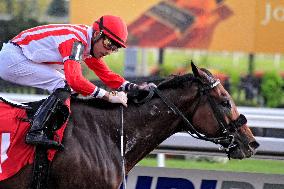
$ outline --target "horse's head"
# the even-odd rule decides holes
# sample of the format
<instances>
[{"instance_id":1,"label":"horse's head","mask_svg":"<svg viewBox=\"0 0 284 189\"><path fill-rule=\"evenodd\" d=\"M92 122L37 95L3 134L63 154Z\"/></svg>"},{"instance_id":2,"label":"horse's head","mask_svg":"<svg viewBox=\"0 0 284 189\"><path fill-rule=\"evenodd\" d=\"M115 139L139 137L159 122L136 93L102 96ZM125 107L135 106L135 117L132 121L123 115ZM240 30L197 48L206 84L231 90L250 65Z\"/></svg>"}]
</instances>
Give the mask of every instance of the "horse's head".
<instances>
[{"instance_id":1,"label":"horse's head","mask_svg":"<svg viewBox=\"0 0 284 189\"><path fill-rule=\"evenodd\" d=\"M255 153L255 149L259 146L250 130L247 125L247 121L244 115L239 113L235 104L230 95L224 88L220 83L218 79L214 78L212 74L208 70L204 69L198 69L192 62L192 70L195 76L198 80L198 92L196 98L196 106L194 112L192 112L192 123L204 134L209 138L217 139L214 141L220 144L227 150L228 156L233 158L240 159L251 157Z\"/></svg>"},{"instance_id":2,"label":"horse's head","mask_svg":"<svg viewBox=\"0 0 284 189\"><path fill-rule=\"evenodd\" d=\"M255 149L259 146L247 125L247 121L244 115L239 113L235 104L230 95L220 83L218 79L214 78L212 74L207 69L200 69L192 63L193 79L187 79L183 76L178 76L161 83L158 88L162 89L168 86L172 82L178 83L183 86L178 87L175 91L180 90L181 96L171 98L179 98L179 104L182 104L177 109L171 108L176 114L180 114L180 116L183 120L181 130L190 132L194 136L198 138L220 144L226 151L229 157L236 159L241 159L250 157L255 153Z\"/></svg>"}]
</instances>

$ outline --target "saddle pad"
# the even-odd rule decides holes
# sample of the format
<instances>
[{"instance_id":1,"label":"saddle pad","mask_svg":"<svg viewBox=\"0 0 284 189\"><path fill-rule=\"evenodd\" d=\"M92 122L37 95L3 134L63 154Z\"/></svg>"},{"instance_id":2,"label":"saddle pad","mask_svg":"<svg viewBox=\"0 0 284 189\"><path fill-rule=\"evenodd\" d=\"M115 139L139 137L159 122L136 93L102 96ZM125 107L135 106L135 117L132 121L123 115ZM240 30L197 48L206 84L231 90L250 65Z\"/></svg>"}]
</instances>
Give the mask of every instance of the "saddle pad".
<instances>
[{"instance_id":1,"label":"saddle pad","mask_svg":"<svg viewBox=\"0 0 284 189\"><path fill-rule=\"evenodd\" d=\"M25 143L25 137L28 130L29 130L30 124L29 122L21 120L27 118L26 109L16 107L6 103L0 101L0 150L1 154L0 165L0 181L8 178L14 175L22 168L26 165L33 163L35 150L35 146L29 145ZM62 140L64 130L67 124L66 123L56 132L58 140ZM56 150L48 150L48 158L51 162L56 152Z\"/></svg>"},{"instance_id":2,"label":"saddle pad","mask_svg":"<svg viewBox=\"0 0 284 189\"><path fill-rule=\"evenodd\" d=\"M3 102L0 102L0 140L1 146L0 144L1 151L0 174L0 181L5 179L13 175L21 169L24 165L32 163L34 155L35 150L34 146L29 145L25 144L24 137L29 128L29 123L27 122L20 121L21 118L26 118L26 111L23 109L17 108Z\"/></svg>"},{"instance_id":3,"label":"saddle pad","mask_svg":"<svg viewBox=\"0 0 284 189\"><path fill-rule=\"evenodd\" d=\"M29 106L25 104L12 100L2 95L0 97L0 102L4 102L13 106L18 107L25 108L29 108Z\"/></svg>"},{"instance_id":4,"label":"saddle pad","mask_svg":"<svg viewBox=\"0 0 284 189\"><path fill-rule=\"evenodd\" d=\"M21 104L25 104L30 102L39 101L43 99L45 99L49 96L48 95L40 94L31 94L15 93L6 93L0 92L0 97L1 97L6 100L9 101L14 102ZM14 100L11 100L12 99Z\"/></svg>"}]
</instances>

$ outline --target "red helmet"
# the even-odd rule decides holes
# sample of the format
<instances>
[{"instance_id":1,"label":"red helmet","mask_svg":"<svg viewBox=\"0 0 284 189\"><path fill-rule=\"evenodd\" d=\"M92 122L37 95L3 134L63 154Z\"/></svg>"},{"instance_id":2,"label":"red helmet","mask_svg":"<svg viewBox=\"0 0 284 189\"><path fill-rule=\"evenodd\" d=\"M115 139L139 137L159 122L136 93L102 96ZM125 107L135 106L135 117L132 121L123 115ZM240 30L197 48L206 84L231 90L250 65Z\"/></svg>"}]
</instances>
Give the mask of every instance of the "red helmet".
<instances>
[{"instance_id":1,"label":"red helmet","mask_svg":"<svg viewBox=\"0 0 284 189\"><path fill-rule=\"evenodd\" d=\"M104 35L108 36L110 38L125 48L126 46L126 42L128 34L127 27L126 23L119 17L115 16L107 15L105 15L93 23L93 29L97 31L102 31Z\"/></svg>"}]
</instances>

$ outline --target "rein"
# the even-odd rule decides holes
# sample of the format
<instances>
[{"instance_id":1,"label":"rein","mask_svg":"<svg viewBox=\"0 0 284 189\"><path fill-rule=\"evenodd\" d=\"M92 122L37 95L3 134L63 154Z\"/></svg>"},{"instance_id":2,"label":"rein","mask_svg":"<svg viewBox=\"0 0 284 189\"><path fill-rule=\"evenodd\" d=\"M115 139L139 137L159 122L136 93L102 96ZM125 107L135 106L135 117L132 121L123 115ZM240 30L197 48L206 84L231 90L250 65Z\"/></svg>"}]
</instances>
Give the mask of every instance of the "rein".
<instances>
[{"instance_id":1,"label":"rein","mask_svg":"<svg viewBox=\"0 0 284 189\"><path fill-rule=\"evenodd\" d=\"M186 125L189 129L189 132L188 132L192 137L203 140L208 141L210 141L217 144L226 143L230 141L228 140L231 140L226 137L211 138L207 137L196 130L194 126L192 124L180 110L171 102L164 96L162 95L161 91L156 88L155 87L154 91L167 106L174 114L180 116L186 124Z\"/></svg>"},{"instance_id":2,"label":"rein","mask_svg":"<svg viewBox=\"0 0 284 189\"><path fill-rule=\"evenodd\" d=\"M240 115L237 119L232 121L228 124L226 122L221 114L220 110L217 107L217 105L209 95L208 91L212 89L217 86L220 82L219 79L212 84L205 87L203 85L201 92L197 94L196 97L200 94L198 103L197 103L191 116L192 118L196 111L200 102L201 97L202 95L206 95L209 101L211 107L214 113L214 115L218 123L220 128L222 129L222 134L225 136L217 137L208 137L201 133L197 131L193 125L183 113L179 110L177 106L176 106L164 96L158 88L151 87L149 95L147 96L147 100L155 94L153 93L157 94L164 104L166 104L169 109L176 115L182 118L182 119L188 128L187 132L194 138L212 142L216 144L220 144L223 148L227 154L230 159L230 151L238 145L236 144L235 143L235 139L234 135L230 134L228 130L233 130L234 132L240 127L246 123L247 121L244 115L240 114Z\"/></svg>"}]
</instances>

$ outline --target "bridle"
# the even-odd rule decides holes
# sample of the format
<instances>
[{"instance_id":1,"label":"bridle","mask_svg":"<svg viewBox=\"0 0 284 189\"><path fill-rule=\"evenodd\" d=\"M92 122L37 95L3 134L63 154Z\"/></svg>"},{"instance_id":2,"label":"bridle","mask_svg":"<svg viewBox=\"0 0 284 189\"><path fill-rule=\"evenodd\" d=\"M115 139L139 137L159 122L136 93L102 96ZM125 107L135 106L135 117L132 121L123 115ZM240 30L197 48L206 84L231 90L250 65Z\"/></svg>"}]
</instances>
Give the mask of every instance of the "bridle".
<instances>
[{"instance_id":1,"label":"bridle","mask_svg":"<svg viewBox=\"0 0 284 189\"><path fill-rule=\"evenodd\" d=\"M216 103L209 94L212 89L217 86L221 82L219 80L215 80L212 84L205 84L198 80L198 92L193 99L199 99L195 105L191 114L188 119L173 103L166 98L158 88L151 88L148 97L145 98L150 99L149 95L152 96L155 94L161 99L174 114L182 118L183 122L185 123L185 127L187 128L186 132L188 132L192 137L206 141L209 141L222 146L222 147L230 159L230 153L233 149L237 147L237 143L235 143L235 138L234 133L242 126L248 122L246 118L242 113L236 120L230 121L232 122L227 123L221 113L221 112ZM196 112L200 104L202 96L206 96L213 111L216 119L220 128L222 133L220 137L209 137L201 133L196 130L192 123L192 119Z\"/></svg>"}]
</instances>

